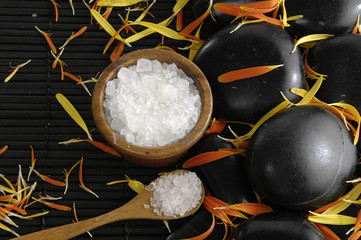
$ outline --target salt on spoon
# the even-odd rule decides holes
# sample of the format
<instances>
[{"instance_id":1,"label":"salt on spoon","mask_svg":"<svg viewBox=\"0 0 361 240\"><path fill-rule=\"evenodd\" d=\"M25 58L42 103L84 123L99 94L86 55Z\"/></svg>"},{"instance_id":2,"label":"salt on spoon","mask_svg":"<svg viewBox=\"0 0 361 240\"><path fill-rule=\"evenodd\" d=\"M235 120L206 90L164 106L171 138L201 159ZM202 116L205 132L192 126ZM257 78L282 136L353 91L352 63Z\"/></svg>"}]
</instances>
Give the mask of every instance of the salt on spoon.
<instances>
[{"instance_id":1,"label":"salt on spoon","mask_svg":"<svg viewBox=\"0 0 361 240\"><path fill-rule=\"evenodd\" d=\"M150 220L170 220L182 218L189 216L195 213L203 203L205 192L203 184L202 184L197 176L196 180L193 173L187 170L182 169L166 173L158 178L148 185L144 191L140 193L130 201L122 206L112 211L96 217L81 221L40 231L32 233L12 239L21 240L48 240L50 235L52 240L65 240L70 239L93 229L113 222L125 220L145 219ZM188 211L176 210L174 212L170 212L168 207L175 203L173 202L162 202L166 197L166 190L172 192L171 194L175 194L179 196L174 190L179 191L176 176L185 176L181 183L184 184L183 180L191 176L191 181L185 184L184 186L194 186L191 182L195 181L200 183L199 188L195 185L196 190L183 190L187 193L185 195L186 202L193 198L196 203L195 205L191 204L192 208ZM153 194L160 188L163 193L157 196ZM193 193L196 195L192 198L188 197ZM167 185L167 186L162 185L164 179ZM187 204L183 202L184 206L180 208L184 209ZM170 187L174 184L174 188Z\"/></svg>"}]
</instances>

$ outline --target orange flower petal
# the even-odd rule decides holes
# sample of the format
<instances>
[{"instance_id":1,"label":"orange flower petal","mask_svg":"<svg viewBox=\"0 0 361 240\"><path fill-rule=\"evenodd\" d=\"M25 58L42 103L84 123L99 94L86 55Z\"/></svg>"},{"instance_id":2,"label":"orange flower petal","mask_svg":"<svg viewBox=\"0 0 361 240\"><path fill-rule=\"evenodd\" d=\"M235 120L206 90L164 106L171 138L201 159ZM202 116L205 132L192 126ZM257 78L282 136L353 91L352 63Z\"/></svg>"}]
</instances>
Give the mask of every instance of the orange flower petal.
<instances>
[{"instance_id":1,"label":"orange flower petal","mask_svg":"<svg viewBox=\"0 0 361 240\"><path fill-rule=\"evenodd\" d=\"M83 178L83 156L80 161L79 170L79 177L80 187L84 189L86 191L92 194L98 198L100 197L91 190L84 185Z\"/></svg>"},{"instance_id":2,"label":"orange flower petal","mask_svg":"<svg viewBox=\"0 0 361 240\"><path fill-rule=\"evenodd\" d=\"M212 5L212 1L210 1L210 4L208 8L204 14L195 20L184 28L179 34L183 36L184 35L188 35L198 27L210 13Z\"/></svg>"},{"instance_id":3,"label":"orange flower petal","mask_svg":"<svg viewBox=\"0 0 361 240\"><path fill-rule=\"evenodd\" d=\"M183 25L183 9L182 9L178 12L176 20L176 30L179 31L182 29Z\"/></svg>"},{"instance_id":4,"label":"orange flower petal","mask_svg":"<svg viewBox=\"0 0 361 240\"><path fill-rule=\"evenodd\" d=\"M318 223L314 223L317 227L322 233L324 236L326 240L340 240L340 238L331 230L323 224Z\"/></svg>"},{"instance_id":5,"label":"orange flower petal","mask_svg":"<svg viewBox=\"0 0 361 240\"><path fill-rule=\"evenodd\" d=\"M281 65L275 65L263 66L253 67L232 71L223 74L218 77L218 81L223 83L227 83L232 82L236 80L240 80L242 79L249 78L265 74L279 67L283 66L283 64L279 64Z\"/></svg>"},{"instance_id":6,"label":"orange flower petal","mask_svg":"<svg viewBox=\"0 0 361 240\"><path fill-rule=\"evenodd\" d=\"M72 209L72 208L67 206L53 203L44 201L42 200L38 200L38 202L42 203L50 207L58 210L67 211L71 211Z\"/></svg>"},{"instance_id":7,"label":"orange flower petal","mask_svg":"<svg viewBox=\"0 0 361 240\"><path fill-rule=\"evenodd\" d=\"M71 35L70 39L73 39L84 33L87 29L87 26L85 26L83 27L74 34Z\"/></svg>"},{"instance_id":8,"label":"orange flower petal","mask_svg":"<svg viewBox=\"0 0 361 240\"><path fill-rule=\"evenodd\" d=\"M330 203L312 212L317 213L321 213L334 206L341 202L343 202L343 199L342 198L338 200Z\"/></svg>"},{"instance_id":9,"label":"orange flower petal","mask_svg":"<svg viewBox=\"0 0 361 240\"><path fill-rule=\"evenodd\" d=\"M203 240L207 238L213 231L215 226L215 222L216 223L214 214L212 214L212 223L208 230L200 235L199 235L195 237L184 239L182 240Z\"/></svg>"},{"instance_id":10,"label":"orange flower petal","mask_svg":"<svg viewBox=\"0 0 361 240\"><path fill-rule=\"evenodd\" d=\"M270 9L272 8L271 12L272 11L279 5L280 1L278 0L268 0L264 1L261 1L248 3L239 5L240 7L244 7L256 9Z\"/></svg>"},{"instance_id":11,"label":"orange flower petal","mask_svg":"<svg viewBox=\"0 0 361 240\"><path fill-rule=\"evenodd\" d=\"M122 53L124 49L124 42L120 41L116 47L113 51L111 55L110 54L110 59L113 63L117 58L119 58Z\"/></svg>"},{"instance_id":12,"label":"orange flower petal","mask_svg":"<svg viewBox=\"0 0 361 240\"><path fill-rule=\"evenodd\" d=\"M30 167L27 179L28 182L30 178L30 176L31 174L34 169L36 161L36 160L33 147L30 145L31 149L31 167Z\"/></svg>"},{"instance_id":13,"label":"orange flower petal","mask_svg":"<svg viewBox=\"0 0 361 240\"><path fill-rule=\"evenodd\" d=\"M83 82L77 77L70 73L66 72L64 72L64 75L79 83Z\"/></svg>"},{"instance_id":14,"label":"orange flower petal","mask_svg":"<svg viewBox=\"0 0 361 240\"><path fill-rule=\"evenodd\" d=\"M8 148L8 145L5 145L4 147L0 149L0 154L4 153Z\"/></svg>"},{"instance_id":15,"label":"orange flower petal","mask_svg":"<svg viewBox=\"0 0 361 240\"><path fill-rule=\"evenodd\" d=\"M58 11L58 7L61 7L54 1L56 0L50 0L53 4L54 5L55 15L55 22L58 22L58 14L59 16Z\"/></svg>"},{"instance_id":16,"label":"orange flower petal","mask_svg":"<svg viewBox=\"0 0 361 240\"><path fill-rule=\"evenodd\" d=\"M123 26L119 28L116 32L111 38L108 42L105 48L104 49L103 54L104 54L115 39L118 34L119 36L119 33L128 25L123 25Z\"/></svg>"},{"instance_id":17,"label":"orange flower petal","mask_svg":"<svg viewBox=\"0 0 361 240\"><path fill-rule=\"evenodd\" d=\"M57 51L53 43L50 38L50 34L45 32L41 30L36 26L35 27L45 38L49 46L54 53L57 53Z\"/></svg>"},{"instance_id":18,"label":"orange flower petal","mask_svg":"<svg viewBox=\"0 0 361 240\"><path fill-rule=\"evenodd\" d=\"M100 142L96 141L92 141L88 139L87 140L88 142L105 152L111 154L115 156L120 156L120 154L113 148Z\"/></svg>"},{"instance_id":19,"label":"orange flower petal","mask_svg":"<svg viewBox=\"0 0 361 240\"><path fill-rule=\"evenodd\" d=\"M214 133L221 133L227 124L227 121L225 119L221 118L217 120L214 118L212 121L211 125L207 132L207 134Z\"/></svg>"},{"instance_id":20,"label":"orange flower petal","mask_svg":"<svg viewBox=\"0 0 361 240\"><path fill-rule=\"evenodd\" d=\"M350 238L348 239L351 240L358 240L361 236L361 232L359 231L357 232L352 234Z\"/></svg>"},{"instance_id":21,"label":"orange flower petal","mask_svg":"<svg viewBox=\"0 0 361 240\"><path fill-rule=\"evenodd\" d=\"M230 156L235 154L238 152L234 152L233 149L228 149L233 151L215 151L205 152L193 157L188 160L183 164L183 168L189 168L197 166L211 162Z\"/></svg>"},{"instance_id":22,"label":"orange flower petal","mask_svg":"<svg viewBox=\"0 0 361 240\"><path fill-rule=\"evenodd\" d=\"M227 3L218 3L214 4L213 8L218 11L228 15L234 16L238 16L242 11L239 6Z\"/></svg>"},{"instance_id":23,"label":"orange flower petal","mask_svg":"<svg viewBox=\"0 0 361 240\"><path fill-rule=\"evenodd\" d=\"M69 176L72 171L80 162L79 160L78 162L73 165L69 171L68 172L65 168L64 170L65 176L65 188L64 193L65 195L68 189L69 183Z\"/></svg>"},{"instance_id":24,"label":"orange flower petal","mask_svg":"<svg viewBox=\"0 0 361 240\"><path fill-rule=\"evenodd\" d=\"M353 29L352 33L355 34L359 31L359 26L360 28L359 24L360 20L360 15L358 15L356 23Z\"/></svg>"},{"instance_id":25,"label":"orange flower petal","mask_svg":"<svg viewBox=\"0 0 361 240\"><path fill-rule=\"evenodd\" d=\"M357 215L357 218L354 229L354 232L357 232L361 227L360 222L361 224L361 211L360 209Z\"/></svg>"},{"instance_id":26,"label":"orange flower petal","mask_svg":"<svg viewBox=\"0 0 361 240\"><path fill-rule=\"evenodd\" d=\"M52 179L46 176L41 174L37 171L34 168L33 170L40 178L46 182L47 182L55 186L59 186L61 187L65 186L65 183L57 180Z\"/></svg>"},{"instance_id":27,"label":"orange flower petal","mask_svg":"<svg viewBox=\"0 0 361 240\"><path fill-rule=\"evenodd\" d=\"M224 210L220 210L216 208L221 206L215 202L215 198L211 196L205 196L204 200L203 205L206 209L224 222L229 223L227 224L233 225L232 221L231 221L227 215Z\"/></svg>"},{"instance_id":28,"label":"orange flower petal","mask_svg":"<svg viewBox=\"0 0 361 240\"><path fill-rule=\"evenodd\" d=\"M254 216L265 213L272 212L273 210L271 207L265 204L259 203L238 203L240 204L235 204L228 206L232 209L234 209Z\"/></svg>"}]
</instances>

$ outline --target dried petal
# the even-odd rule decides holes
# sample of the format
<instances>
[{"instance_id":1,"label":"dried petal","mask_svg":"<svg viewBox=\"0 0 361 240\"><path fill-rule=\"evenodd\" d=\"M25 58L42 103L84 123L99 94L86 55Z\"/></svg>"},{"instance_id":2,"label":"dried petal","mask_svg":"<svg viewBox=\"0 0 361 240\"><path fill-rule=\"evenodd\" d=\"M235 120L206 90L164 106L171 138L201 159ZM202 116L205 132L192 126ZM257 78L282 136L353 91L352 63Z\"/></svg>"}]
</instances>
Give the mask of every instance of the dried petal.
<instances>
[{"instance_id":1,"label":"dried petal","mask_svg":"<svg viewBox=\"0 0 361 240\"><path fill-rule=\"evenodd\" d=\"M178 13L176 19L176 30L179 31L183 28L183 9L181 9Z\"/></svg>"},{"instance_id":2,"label":"dried petal","mask_svg":"<svg viewBox=\"0 0 361 240\"><path fill-rule=\"evenodd\" d=\"M29 181L30 177L31 174L34 169L36 161L36 160L33 147L30 145L31 151L31 167L30 167L27 179L27 181Z\"/></svg>"},{"instance_id":3,"label":"dried petal","mask_svg":"<svg viewBox=\"0 0 361 240\"><path fill-rule=\"evenodd\" d=\"M240 136L239 140L246 140L250 139L255 131L268 119L277 113L290 106L292 104L287 100L285 100L278 105L272 109L259 120L252 128L248 133L242 136Z\"/></svg>"},{"instance_id":4,"label":"dried petal","mask_svg":"<svg viewBox=\"0 0 361 240\"><path fill-rule=\"evenodd\" d=\"M340 240L340 238L332 231L327 227L325 225L318 223L314 223L319 230L321 231L324 236L326 240Z\"/></svg>"},{"instance_id":5,"label":"dried petal","mask_svg":"<svg viewBox=\"0 0 361 240\"><path fill-rule=\"evenodd\" d=\"M105 152L111 154L115 156L120 156L120 154L113 148L100 142L92 140L86 139L82 139L78 138L76 139L72 139L65 142L61 142L58 144L67 144L80 142L84 142L84 141L88 142Z\"/></svg>"},{"instance_id":6,"label":"dried petal","mask_svg":"<svg viewBox=\"0 0 361 240\"><path fill-rule=\"evenodd\" d=\"M209 5L205 13L201 16L185 27L179 34L183 36L186 36L191 34L191 32L195 30L204 20L210 13L212 8L213 2L213 0L210 0Z\"/></svg>"},{"instance_id":7,"label":"dried petal","mask_svg":"<svg viewBox=\"0 0 361 240\"><path fill-rule=\"evenodd\" d=\"M141 21L139 22L132 22L129 24L136 25L140 25L148 28L165 36L172 39L177 40L183 40L188 41L188 39L183 36L182 36L177 32L161 24L158 24L150 22Z\"/></svg>"},{"instance_id":8,"label":"dried petal","mask_svg":"<svg viewBox=\"0 0 361 240\"><path fill-rule=\"evenodd\" d=\"M72 14L75 15L75 11L74 6L72 0L69 0L69 4L70 4L72 10Z\"/></svg>"},{"instance_id":9,"label":"dried petal","mask_svg":"<svg viewBox=\"0 0 361 240\"><path fill-rule=\"evenodd\" d=\"M125 39L125 42L130 43L137 41L143 38L156 32L155 30L148 28L131 36ZM167 26L171 21L174 17L173 15L163 21L159 23L158 24L158 25Z\"/></svg>"},{"instance_id":10,"label":"dried petal","mask_svg":"<svg viewBox=\"0 0 361 240\"><path fill-rule=\"evenodd\" d=\"M111 38L108 42L104 49L103 54L105 54L107 50L113 42L115 39L118 34L119 36L119 33L127 26L125 25L123 26L117 30L117 31Z\"/></svg>"},{"instance_id":11,"label":"dried petal","mask_svg":"<svg viewBox=\"0 0 361 240\"><path fill-rule=\"evenodd\" d=\"M260 66L256 67L252 67L233 71L228 72L223 74L218 77L218 81L222 83L227 83L232 82L236 80L239 80L253 77L262 75L267 73L279 67L283 66L283 63L278 65Z\"/></svg>"},{"instance_id":12,"label":"dried petal","mask_svg":"<svg viewBox=\"0 0 361 240\"><path fill-rule=\"evenodd\" d=\"M79 161L73 165L68 172L65 168L64 170L65 176L65 188L64 193L65 195L68 189L69 177L70 174L77 165L80 164L80 161Z\"/></svg>"},{"instance_id":13,"label":"dried petal","mask_svg":"<svg viewBox=\"0 0 361 240\"><path fill-rule=\"evenodd\" d=\"M137 193L144 191L145 187L143 183L139 181L130 179L126 174L126 179L113 181L108 183L107 184L107 185L111 185L121 183L128 183L128 185L131 189Z\"/></svg>"},{"instance_id":14,"label":"dried petal","mask_svg":"<svg viewBox=\"0 0 361 240\"><path fill-rule=\"evenodd\" d=\"M149 13L149 11L152 6L156 3L156 0L152 0L154 1L147 7L147 10L146 8L135 21L135 22L139 22L143 20L147 13L148 15ZM129 15L126 16L129 17Z\"/></svg>"},{"instance_id":15,"label":"dried petal","mask_svg":"<svg viewBox=\"0 0 361 240\"><path fill-rule=\"evenodd\" d=\"M312 214L307 218L312 222L324 224L339 225L354 225L356 221L356 219L357 218L339 214L318 214L313 212L309 212Z\"/></svg>"},{"instance_id":16,"label":"dried petal","mask_svg":"<svg viewBox=\"0 0 361 240\"><path fill-rule=\"evenodd\" d=\"M97 6L104 7L122 7L131 6L141 2L143 2L146 0L97 0Z\"/></svg>"},{"instance_id":17,"label":"dried petal","mask_svg":"<svg viewBox=\"0 0 361 240\"><path fill-rule=\"evenodd\" d=\"M204 199L203 206L210 212L223 221L232 226L234 226L232 222L227 215L224 210L215 209L221 206L216 202L214 201L215 199L214 197L205 195ZM222 206L226 205L226 203L225 203L221 205Z\"/></svg>"},{"instance_id":18,"label":"dried petal","mask_svg":"<svg viewBox=\"0 0 361 240\"><path fill-rule=\"evenodd\" d=\"M90 11L92 15L109 35L113 36L116 32L115 30L109 22L105 19L104 19L102 15L94 9L90 9ZM118 34L117 34L115 38L120 41L122 41L129 46L131 45L125 40Z\"/></svg>"},{"instance_id":19,"label":"dried petal","mask_svg":"<svg viewBox=\"0 0 361 240\"><path fill-rule=\"evenodd\" d=\"M118 58L120 57L124 49L124 42L121 42L121 41L117 44L116 48L115 48L110 56L110 60L113 62Z\"/></svg>"},{"instance_id":20,"label":"dried petal","mask_svg":"<svg viewBox=\"0 0 361 240\"><path fill-rule=\"evenodd\" d=\"M352 33L356 34L357 32L360 33L360 15L358 14L357 20L354 28L352 32Z\"/></svg>"},{"instance_id":21,"label":"dried petal","mask_svg":"<svg viewBox=\"0 0 361 240\"><path fill-rule=\"evenodd\" d=\"M313 42L323 40L333 36L332 34L312 34L303 37L299 39L295 42L295 45L292 51L292 54L295 50L296 51L297 46L301 45L305 43Z\"/></svg>"},{"instance_id":22,"label":"dried petal","mask_svg":"<svg viewBox=\"0 0 361 240\"><path fill-rule=\"evenodd\" d=\"M227 121L225 119L221 118L217 120L216 118L213 118L211 125L207 131L207 134L214 133L221 133L223 131L227 124Z\"/></svg>"},{"instance_id":23,"label":"dried petal","mask_svg":"<svg viewBox=\"0 0 361 240\"><path fill-rule=\"evenodd\" d=\"M8 145L5 145L4 147L0 149L0 154L4 153L8 148Z\"/></svg>"},{"instance_id":24,"label":"dried petal","mask_svg":"<svg viewBox=\"0 0 361 240\"><path fill-rule=\"evenodd\" d=\"M20 235L13 230L8 227L5 225L1 223L0 224L0 228L4 230L9 232L18 237L20 237Z\"/></svg>"},{"instance_id":25,"label":"dried petal","mask_svg":"<svg viewBox=\"0 0 361 240\"><path fill-rule=\"evenodd\" d=\"M75 33L72 32L71 36L66 40L66 42L58 49L63 49L71 40L77 37L83 33L87 30L87 27L85 26L83 27Z\"/></svg>"},{"instance_id":26,"label":"dried petal","mask_svg":"<svg viewBox=\"0 0 361 240\"><path fill-rule=\"evenodd\" d=\"M229 208L243 212L254 216L265 213L272 212L273 210L271 207L265 204L259 203L241 203L237 204L234 204L229 206Z\"/></svg>"},{"instance_id":27,"label":"dried petal","mask_svg":"<svg viewBox=\"0 0 361 240\"><path fill-rule=\"evenodd\" d=\"M57 51L53 43L50 38L50 34L45 32L41 30L36 26L35 27L45 38L49 46L54 53L57 53Z\"/></svg>"},{"instance_id":28,"label":"dried petal","mask_svg":"<svg viewBox=\"0 0 361 240\"><path fill-rule=\"evenodd\" d=\"M55 186L59 186L61 187L65 186L65 183L57 180L52 179L46 176L41 174L37 171L34 168L33 170L40 178L46 182L47 182Z\"/></svg>"},{"instance_id":29,"label":"dried petal","mask_svg":"<svg viewBox=\"0 0 361 240\"><path fill-rule=\"evenodd\" d=\"M239 152L232 151L235 149L226 149L228 150L220 151L215 151L205 152L195 156L186 161L183 165L183 168L189 168L212 162L229 156L239 153Z\"/></svg>"},{"instance_id":30,"label":"dried petal","mask_svg":"<svg viewBox=\"0 0 361 240\"><path fill-rule=\"evenodd\" d=\"M34 200L50 207L58 210L67 211L71 211L72 209L72 208L67 206L53 203L45 201L39 198L40 199L36 199Z\"/></svg>"},{"instance_id":31,"label":"dried petal","mask_svg":"<svg viewBox=\"0 0 361 240\"><path fill-rule=\"evenodd\" d=\"M322 207L317 209L318 210L312 211L315 213L321 213L334 206L339 203L343 201L345 199L340 198L342 199L337 200L326 205Z\"/></svg>"},{"instance_id":32,"label":"dried petal","mask_svg":"<svg viewBox=\"0 0 361 240\"><path fill-rule=\"evenodd\" d=\"M86 191L92 194L96 197L98 198L100 197L91 190L84 185L83 178L83 156L80 161L79 172L79 177L80 187L84 189Z\"/></svg>"},{"instance_id":33,"label":"dried petal","mask_svg":"<svg viewBox=\"0 0 361 240\"><path fill-rule=\"evenodd\" d=\"M56 96L57 99L64 109L75 122L87 133L89 139L92 140L93 140L87 127L83 119L75 108L65 96L60 93L57 93Z\"/></svg>"},{"instance_id":34,"label":"dried petal","mask_svg":"<svg viewBox=\"0 0 361 240\"><path fill-rule=\"evenodd\" d=\"M82 85L82 86L89 95L90 96L92 96L88 88L81 79L75 76L74 75L67 72L62 71L64 72L62 73L66 76L67 76L78 83L78 84Z\"/></svg>"},{"instance_id":35,"label":"dried petal","mask_svg":"<svg viewBox=\"0 0 361 240\"><path fill-rule=\"evenodd\" d=\"M58 22L58 15L59 17L58 11L58 7L60 7L56 2L55 0L50 0L53 4L55 12L55 22Z\"/></svg>"},{"instance_id":36,"label":"dried petal","mask_svg":"<svg viewBox=\"0 0 361 240\"><path fill-rule=\"evenodd\" d=\"M11 70L11 74L9 74L9 75L4 81L4 82L8 82L17 72L18 70L26 65L30 62L31 62L31 59L29 60L28 61L18 65Z\"/></svg>"}]
</instances>

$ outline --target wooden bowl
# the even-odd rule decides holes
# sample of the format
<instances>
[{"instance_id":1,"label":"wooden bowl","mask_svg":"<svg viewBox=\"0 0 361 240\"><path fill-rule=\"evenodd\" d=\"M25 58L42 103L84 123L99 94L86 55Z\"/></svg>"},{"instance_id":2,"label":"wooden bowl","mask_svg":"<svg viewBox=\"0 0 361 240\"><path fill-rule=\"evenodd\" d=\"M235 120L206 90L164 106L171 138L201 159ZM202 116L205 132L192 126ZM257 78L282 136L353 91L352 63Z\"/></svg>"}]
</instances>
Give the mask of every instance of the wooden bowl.
<instances>
[{"instance_id":1,"label":"wooden bowl","mask_svg":"<svg viewBox=\"0 0 361 240\"><path fill-rule=\"evenodd\" d=\"M211 90L207 80L202 72L193 62L179 54L168 50L156 49L144 49L134 51L124 55L119 58L107 67L100 76L94 88L92 100L92 111L95 122L98 129L107 142L117 150L123 158L137 165L148 167L162 167L174 163L178 160L202 137L210 122L213 108L213 103ZM202 105L200 115L198 121L192 130L183 138L165 146L157 147L148 147L138 146L128 142L116 133L110 126L106 118L103 107L103 102L105 94L106 83L117 77L118 70L122 67L126 67L137 64L137 60L142 58L153 60L157 60L162 63L175 63L177 67L183 70L188 76L194 80L195 84L199 91Z\"/></svg>"}]
</instances>

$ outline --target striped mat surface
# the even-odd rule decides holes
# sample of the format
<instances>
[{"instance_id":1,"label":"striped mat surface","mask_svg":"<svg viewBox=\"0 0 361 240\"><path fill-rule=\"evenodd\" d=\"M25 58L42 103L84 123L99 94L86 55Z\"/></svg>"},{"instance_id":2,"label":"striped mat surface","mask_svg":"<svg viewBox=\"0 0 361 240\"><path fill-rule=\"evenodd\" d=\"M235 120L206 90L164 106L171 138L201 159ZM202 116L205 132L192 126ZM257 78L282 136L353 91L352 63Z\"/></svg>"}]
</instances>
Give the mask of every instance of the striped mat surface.
<instances>
[{"instance_id":1,"label":"striped mat surface","mask_svg":"<svg viewBox=\"0 0 361 240\"><path fill-rule=\"evenodd\" d=\"M35 170L56 180L64 180L64 169L68 170L83 157L83 176L85 185L97 194L98 198L79 187L78 167L70 174L68 191L64 196L64 187L57 187L43 181L33 172L28 183L38 182L33 197L48 195L62 199L51 202L71 207L75 202L77 217L81 220L93 217L105 213L122 205L136 195L126 184L106 185L110 181L124 179L125 175L147 184L160 172L174 169L175 165L165 168L142 168L129 163L123 159L103 152L86 142L65 145L58 143L75 138L85 139L88 135L68 116L54 96L60 92L69 99L82 116L96 141L105 142L92 121L91 98L83 88L74 81L67 77L61 80L60 67L52 68L54 59L45 38L36 30L35 26L44 31L52 34L51 39L56 47L60 47L72 33L85 26L89 27L84 33L70 42L66 47L61 58L67 65L63 70L87 80L94 77L110 64L109 56L116 44L111 46L107 53L103 54L103 49L111 37L95 23L91 24L90 12L81 0L73 1L75 12L74 16L68 0L57 0L59 12L58 22L55 21L55 9L51 0L0 0L0 148L8 144L8 148L0 157L0 173L15 184L17 180L20 165L23 176L27 177L31 163L31 146L33 147L36 159ZM136 220L115 223L90 231L94 239L117 239L140 240L165 239L169 233L162 221L141 221ZM74 219L74 211L62 211L51 208L36 202L27 208L28 215L49 210L49 214L29 220L12 218L19 228L3 223L21 235L64 224L71 223ZM160 21L170 17L175 0L158 0L150 12L155 16L147 15L145 21ZM145 48L153 48L161 42L161 35L155 34L134 43L132 47L125 47L124 52ZM117 29L121 26L122 22L118 14L125 16L125 10L121 8L114 8L108 21ZM9 82L4 83L4 79L10 74L11 67L25 62L31 59L30 63L19 70ZM186 47L189 43L165 39L165 44L178 51L178 47ZM0 229L0 239L9 239L14 236L10 233ZM192 20L191 11L186 9L184 17L185 23ZM174 231L184 220L172 221L171 227ZM86 233L74 239L90 239ZM140 12L132 12L130 18L137 16ZM95 83L88 83L91 92ZM6 182L0 179L0 185L6 186Z\"/></svg>"}]
</instances>

